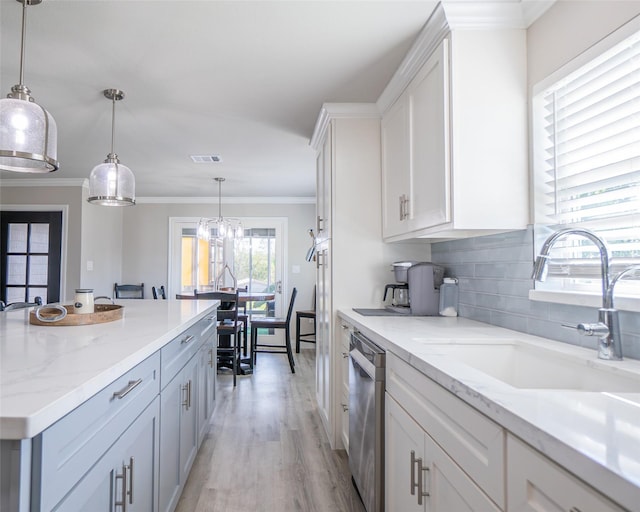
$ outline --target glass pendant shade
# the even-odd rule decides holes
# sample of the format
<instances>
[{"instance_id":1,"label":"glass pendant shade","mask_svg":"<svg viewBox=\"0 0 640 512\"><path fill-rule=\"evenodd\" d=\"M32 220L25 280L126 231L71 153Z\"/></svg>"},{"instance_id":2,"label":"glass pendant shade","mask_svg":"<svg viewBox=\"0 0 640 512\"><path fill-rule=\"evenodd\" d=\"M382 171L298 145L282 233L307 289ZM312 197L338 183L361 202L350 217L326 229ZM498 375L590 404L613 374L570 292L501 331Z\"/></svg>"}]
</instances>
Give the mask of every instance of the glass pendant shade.
<instances>
[{"instance_id":1,"label":"glass pendant shade","mask_svg":"<svg viewBox=\"0 0 640 512\"><path fill-rule=\"evenodd\" d=\"M90 203L102 206L129 206L135 204L135 179L131 170L126 166L118 162L117 159L108 158L105 162L95 166L91 172L89 179L89 196L88 200Z\"/></svg>"},{"instance_id":2,"label":"glass pendant shade","mask_svg":"<svg viewBox=\"0 0 640 512\"><path fill-rule=\"evenodd\" d=\"M57 161L57 127L54 119L47 111L35 102L23 99L5 98L0 100L0 169L14 172L45 173L55 171L60 167Z\"/></svg>"},{"instance_id":3,"label":"glass pendant shade","mask_svg":"<svg viewBox=\"0 0 640 512\"><path fill-rule=\"evenodd\" d=\"M21 49L20 56L20 81L18 85L14 85L6 98L0 99L0 170L29 173L45 173L58 170L59 166L57 159L57 128L55 120L46 110L35 102L30 90L23 84L24 72L24 52L26 28L26 6L39 4L42 0L18 0L23 4Z\"/></svg>"}]
</instances>

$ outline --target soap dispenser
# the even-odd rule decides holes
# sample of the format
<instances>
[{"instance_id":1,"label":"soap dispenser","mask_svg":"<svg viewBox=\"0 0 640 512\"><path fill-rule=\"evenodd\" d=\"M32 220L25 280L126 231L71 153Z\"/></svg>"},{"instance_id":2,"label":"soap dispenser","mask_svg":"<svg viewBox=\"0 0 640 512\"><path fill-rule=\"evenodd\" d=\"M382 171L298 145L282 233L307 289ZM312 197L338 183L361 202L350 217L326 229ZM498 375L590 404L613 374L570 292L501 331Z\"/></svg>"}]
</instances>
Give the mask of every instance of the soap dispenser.
<instances>
[{"instance_id":1,"label":"soap dispenser","mask_svg":"<svg viewBox=\"0 0 640 512\"><path fill-rule=\"evenodd\" d=\"M458 285L457 287L458 280L455 278L445 277L441 285L440 290L439 313L442 316L454 317L458 315Z\"/></svg>"}]
</instances>

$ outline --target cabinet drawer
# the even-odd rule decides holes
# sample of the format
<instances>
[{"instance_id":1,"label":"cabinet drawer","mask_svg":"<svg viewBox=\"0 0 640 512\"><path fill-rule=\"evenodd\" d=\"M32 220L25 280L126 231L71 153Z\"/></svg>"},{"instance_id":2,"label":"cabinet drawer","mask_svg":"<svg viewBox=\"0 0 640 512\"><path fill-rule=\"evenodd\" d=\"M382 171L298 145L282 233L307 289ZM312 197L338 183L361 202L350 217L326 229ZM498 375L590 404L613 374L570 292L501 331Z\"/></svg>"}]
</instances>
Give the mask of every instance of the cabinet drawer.
<instances>
[{"instance_id":1,"label":"cabinet drawer","mask_svg":"<svg viewBox=\"0 0 640 512\"><path fill-rule=\"evenodd\" d=\"M527 511L533 512L543 510L551 512L576 511L622 512L622 508L616 505L601 494L552 462L539 452L512 435L507 435L508 490L508 510Z\"/></svg>"},{"instance_id":2,"label":"cabinet drawer","mask_svg":"<svg viewBox=\"0 0 640 512\"><path fill-rule=\"evenodd\" d=\"M198 351L202 343L210 337L211 333L215 333L216 314L212 313L189 328L175 338L161 349L161 389L165 388L167 384L171 381L184 366Z\"/></svg>"},{"instance_id":3,"label":"cabinet drawer","mask_svg":"<svg viewBox=\"0 0 640 512\"><path fill-rule=\"evenodd\" d=\"M157 352L148 358L57 422L34 439L34 461L32 489L39 490L39 494L32 496L34 510L50 510L81 478L111 446L159 393L159 378L160 356Z\"/></svg>"},{"instance_id":4,"label":"cabinet drawer","mask_svg":"<svg viewBox=\"0 0 640 512\"><path fill-rule=\"evenodd\" d=\"M502 428L424 375L391 353L387 353L387 363L386 384L387 390L417 422L498 505L504 509L505 496L504 469L505 445L505 434Z\"/></svg>"}]
</instances>

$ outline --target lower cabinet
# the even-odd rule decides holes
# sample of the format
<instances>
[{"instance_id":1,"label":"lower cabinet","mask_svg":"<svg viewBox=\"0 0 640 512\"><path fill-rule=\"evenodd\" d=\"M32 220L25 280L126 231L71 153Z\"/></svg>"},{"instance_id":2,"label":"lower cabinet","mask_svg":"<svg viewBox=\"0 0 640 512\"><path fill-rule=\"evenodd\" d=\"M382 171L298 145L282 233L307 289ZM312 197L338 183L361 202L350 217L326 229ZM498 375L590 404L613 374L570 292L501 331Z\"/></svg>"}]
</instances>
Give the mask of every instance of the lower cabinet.
<instances>
[{"instance_id":1,"label":"lower cabinet","mask_svg":"<svg viewBox=\"0 0 640 512\"><path fill-rule=\"evenodd\" d=\"M623 509L557 465L539 452L514 436L507 436L508 493L508 510L527 512L534 512L542 510L552 512L622 511Z\"/></svg>"},{"instance_id":2,"label":"lower cabinet","mask_svg":"<svg viewBox=\"0 0 640 512\"><path fill-rule=\"evenodd\" d=\"M198 399L197 410L198 437L200 445L208 430L209 420L213 412L215 401L216 353L216 348L215 337L211 337L201 348L198 357L198 376L197 395Z\"/></svg>"},{"instance_id":3,"label":"lower cabinet","mask_svg":"<svg viewBox=\"0 0 640 512\"><path fill-rule=\"evenodd\" d=\"M348 454L349 448L349 361L350 337L354 327L341 320L341 353L340 353L342 364L341 363L340 409L339 414L340 422L340 438L344 448Z\"/></svg>"},{"instance_id":4,"label":"lower cabinet","mask_svg":"<svg viewBox=\"0 0 640 512\"><path fill-rule=\"evenodd\" d=\"M64 512L93 511L91 512L110 511L148 512L158 510L156 485L158 473L159 407L159 396L153 401L127 429L111 448L93 467L61 502L53 510Z\"/></svg>"},{"instance_id":5,"label":"lower cabinet","mask_svg":"<svg viewBox=\"0 0 640 512\"><path fill-rule=\"evenodd\" d=\"M387 392L386 401L385 441L386 445L386 510L407 512L418 511L449 512L454 511L459 512L479 510L486 511L496 511L500 510L489 498L392 397Z\"/></svg>"},{"instance_id":6,"label":"lower cabinet","mask_svg":"<svg viewBox=\"0 0 640 512\"><path fill-rule=\"evenodd\" d=\"M386 510L390 512L435 511L449 512L480 511L535 512L620 512L624 509L520 439L393 354L387 351L385 410L385 484Z\"/></svg>"},{"instance_id":7,"label":"lower cabinet","mask_svg":"<svg viewBox=\"0 0 640 512\"><path fill-rule=\"evenodd\" d=\"M169 512L174 510L196 454L199 440L198 431L197 403L196 390L198 382L198 357L193 357L165 388L161 391L161 413L160 460L159 504L161 512Z\"/></svg>"}]
</instances>

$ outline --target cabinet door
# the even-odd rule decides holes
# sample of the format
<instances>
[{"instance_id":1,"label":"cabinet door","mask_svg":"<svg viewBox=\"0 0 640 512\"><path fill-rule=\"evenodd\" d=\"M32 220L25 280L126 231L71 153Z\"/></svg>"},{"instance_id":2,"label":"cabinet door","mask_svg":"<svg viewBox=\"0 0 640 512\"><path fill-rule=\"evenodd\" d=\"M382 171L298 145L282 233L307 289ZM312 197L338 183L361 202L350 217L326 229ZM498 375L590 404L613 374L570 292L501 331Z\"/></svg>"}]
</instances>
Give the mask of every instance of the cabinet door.
<instances>
[{"instance_id":1,"label":"cabinet door","mask_svg":"<svg viewBox=\"0 0 640 512\"><path fill-rule=\"evenodd\" d=\"M316 254L317 274L316 339L316 396L320 414L326 428L328 429L331 403L330 390L331 390L330 373L331 307L331 279L330 269L331 259L329 245L331 241L326 241L321 247Z\"/></svg>"},{"instance_id":2,"label":"cabinet door","mask_svg":"<svg viewBox=\"0 0 640 512\"><path fill-rule=\"evenodd\" d=\"M341 345L339 353L335 355L339 358L339 362L336 366L340 368L341 378L340 383L341 397L338 414L341 424L340 428L341 438L344 448L348 453L349 441L349 356L350 338L353 328L348 324L340 323L341 339Z\"/></svg>"},{"instance_id":3,"label":"cabinet door","mask_svg":"<svg viewBox=\"0 0 640 512\"><path fill-rule=\"evenodd\" d=\"M201 443L208 430L209 422L213 409L215 397L215 346L211 340L208 340L201 348L198 355L198 383L196 392L197 402L197 414L198 444Z\"/></svg>"},{"instance_id":4,"label":"cabinet door","mask_svg":"<svg viewBox=\"0 0 640 512\"><path fill-rule=\"evenodd\" d=\"M107 511L126 510L133 512L152 512L158 510L156 489L158 480L158 436L159 400L157 397L131 425L122 436L54 509L59 512L96 511Z\"/></svg>"},{"instance_id":5,"label":"cabinet door","mask_svg":"<svg viewBox=\"0 0 640 512\"><path fill-rule=\"evenodd\" d=\"M389 511L417 512L426 510L426 496L418 497L418 491L419 481L424 482L423 476L417 474L417 459L424 461L424 443L425 433L418 425L390 395L385 393L385 509Z\"/></svg>"},{"instance_id":6,"label":"cabinet door","mask_svg":"<svg viewBox=\"0 0 640 512\"><path fill-rule=\"evenodd\" d=\"M316 204L317 215L316 236L319 241L325 240L331 237L331 219L332 197L332 176L333 152L332 123L328 123L325 141L322 148L317 157L316 179L317 181L317 206Z\"/></svg>"},{"instance_id":7,"label":"cabinet door","mask_svg":"<svg viewBox=\"0 0 640 512\"><path fill-rule=\"evenodd\" d=\"M543 455L513 436L508 434L507 441L507 504L508 510L531 512L543 510L547 512L553 512L622 511L623 509L614 504L595 490L585 484L558 466Z\"/></svg>"},{"instance_id":8,"label":"cabinet door","mask_svg":"<svg viewBox=\"0 0 640 512\"><path fill-rule=\"evenodd\" d=\"M410 189L410 155L409 114L407 97L402 95L384 116L381 122L382 168L382 195L383 237L388 237L406 232L408 228L408 204Z\"/></svg>"},{"instance_id":9,"label":"cabinet door","mask_svg":"<svg viewBox=\"0 0 640 512\"><path fill-rule=\"evenodd\" d=\"M194 357L190 361L163 390L161 394L161 419L162 429L160 439L159 507L162 512L172 511L175 507L197 450L197 425L195 388L197 383L198 367L198 358Z\"/></svg>"},{"instance_id":10,"label":"cabinet door","mask_svg":"<svg viewBox=\"0 0 640 512\"><path fill-rule=\"evenodd\" d=\"M409 213L409 231L451 222L451 192L449 118L448 41L444 40L427 61L410 85L407 93L409 105L410 135L410 182L411 194L408 207Z\"/></svg>"},{"instance_id":11,"label":"cabinet door","mask_svg":"<svg viewBox=\"0 0 640 512\"><path fill-rule=\"evenodd\" d=\"M431 512L471 512L475 511L492 512L499 512L500 508L494 503L490 499L442 449L430 436L425 435L425 459L428 465L428 470L425 474L424 492L428 494L425 498L427 505L427 510Z\"/></svg>"}]
</instances>

